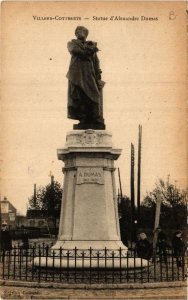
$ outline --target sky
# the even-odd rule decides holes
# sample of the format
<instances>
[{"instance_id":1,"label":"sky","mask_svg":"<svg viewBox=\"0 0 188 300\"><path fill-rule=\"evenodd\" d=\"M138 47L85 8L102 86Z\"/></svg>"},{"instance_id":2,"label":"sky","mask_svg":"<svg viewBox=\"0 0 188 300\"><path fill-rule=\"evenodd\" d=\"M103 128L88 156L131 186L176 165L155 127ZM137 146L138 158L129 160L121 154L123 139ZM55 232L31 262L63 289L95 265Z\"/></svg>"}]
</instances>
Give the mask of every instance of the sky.
<instances>
[{"instance_id":1,"label":"sky","mask_svg":"<svg viewBox=\"0 0 188 300\"><path fill-rule=\"evenodd\" d=\"M1 198L6 197L17 208L20 213L25 213L29 197L32 195L34 182L38 187L50 183L50 173L63 185L62 161L57 160L57 149L64 147L67 132L71 131L76 121L67 119L67 81L66 74L69 68L70 58L67 48L67 42L74 38L74 31L77 26L82 25L89 29L88 39L98 42L99 56L102 72L102 78L106 83L104 90L104 116L107 130L112 133L114 147L123 149L119 159L115 162L116 168L120 168L123 194L130 195L130 147L132 142L135 147L135 177L137 173L137 159L138 125L141 124L143 133L142 142L141 199L153 189L158 178L166 178L170 174L171 180L180 187L185 189L187 184L187 146L186 123L186 19L186 2L117 2L87 2L4 2L2 6L2 74L1 127ZM112 16L128 18L133 16L139 20L111 20ZM66 17L76 17L82 20L62 20ZM39 18L48 17L56 18L52 20L43 20ZM118 179L116 170L116 185L118 189Z\"/></svg>"}]
</instances>

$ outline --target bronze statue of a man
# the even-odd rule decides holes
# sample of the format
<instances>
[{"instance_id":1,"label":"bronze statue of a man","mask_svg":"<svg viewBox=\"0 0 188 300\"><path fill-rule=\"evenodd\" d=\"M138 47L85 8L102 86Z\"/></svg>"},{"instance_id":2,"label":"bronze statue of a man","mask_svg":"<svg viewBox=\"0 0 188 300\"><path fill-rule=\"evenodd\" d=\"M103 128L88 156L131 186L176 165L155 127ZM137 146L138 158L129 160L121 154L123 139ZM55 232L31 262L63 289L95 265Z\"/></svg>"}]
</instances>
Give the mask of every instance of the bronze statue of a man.
<instances>
[{"instance_id":1,"label":"bronze statue of a man","mask_svg":"<svg viewBox=\"0 0 188 300\"><path fill-rule=\"evenodd\" d=\"M74 129L85 129L89 128L94 129L105 129L103 117L102 104L102 90L104 83L101 79L101 71L97 54L98 50L96 42L90 41L86 41L89 32L88 29L82 26L78 26L75 31L76 39L71 40L68 44L68 49L71 55L71 60L69 70L67 74L68 81L68 118L78 120L81 122L77 125L74 125Z\"/></svg>"}]
</instances>

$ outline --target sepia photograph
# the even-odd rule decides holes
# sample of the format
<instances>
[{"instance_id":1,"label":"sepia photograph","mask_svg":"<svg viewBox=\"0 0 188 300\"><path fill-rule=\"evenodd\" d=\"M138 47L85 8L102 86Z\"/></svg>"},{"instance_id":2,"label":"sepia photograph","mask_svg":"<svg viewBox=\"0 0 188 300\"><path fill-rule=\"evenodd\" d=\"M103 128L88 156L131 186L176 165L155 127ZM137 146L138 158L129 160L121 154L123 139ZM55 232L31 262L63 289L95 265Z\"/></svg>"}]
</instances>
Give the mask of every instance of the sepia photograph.
<instances>
[{"instance_id":1,"label":"sepia photograph","mask_svg":"<svg viewBox=\"0 0 188 300\"><path fill-rule=\"evenodd\" d=\"M1 47L0 172L0 299L186 299L187 259L186 253L188 176L187 149L187 8L186 1L5 1L1 2Z\"/></svg>"}]
</instances>

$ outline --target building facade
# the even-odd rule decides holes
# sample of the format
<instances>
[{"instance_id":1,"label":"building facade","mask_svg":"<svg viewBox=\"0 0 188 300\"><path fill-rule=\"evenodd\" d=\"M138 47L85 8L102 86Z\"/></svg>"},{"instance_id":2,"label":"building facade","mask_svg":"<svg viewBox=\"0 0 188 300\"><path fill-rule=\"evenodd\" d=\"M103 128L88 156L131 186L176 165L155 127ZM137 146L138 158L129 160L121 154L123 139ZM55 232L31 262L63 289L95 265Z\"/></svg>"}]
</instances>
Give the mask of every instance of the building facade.
<instances>
[{"instance_id":1,"label":"building facade","mask_svg":"<svg viewBox=\"0 0 188 300\"><path fill-rule=\"evenodd\" d=\"M9 228L15 228L17 224L16 221L17 223L16 217L17 219L17 209L12 205L10 201L9 202L5 196L3 200L0 200L1 218L1 223L6 222Z\"/></svg>"}]
</instances>

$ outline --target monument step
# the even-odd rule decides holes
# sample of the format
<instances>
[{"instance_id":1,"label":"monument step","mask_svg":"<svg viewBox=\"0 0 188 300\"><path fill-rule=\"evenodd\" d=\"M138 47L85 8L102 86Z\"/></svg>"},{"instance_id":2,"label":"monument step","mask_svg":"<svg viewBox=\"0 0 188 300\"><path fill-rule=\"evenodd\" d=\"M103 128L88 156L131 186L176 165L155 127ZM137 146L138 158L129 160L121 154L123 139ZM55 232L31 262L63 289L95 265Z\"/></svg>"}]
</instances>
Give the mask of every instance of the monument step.
<instances>
[{"instance_id":1,"label":"monument step","mask_svg":"<svg viewBox=\"0 0 188 300\"><path fill-rule=\"evenodd\" d=\"M84 260L81 258L77 258L73 257L69 257L69 259L67 259L67 257L61 259L58 257L52 258L40 257L36 257L34 260L34 266L36 267L53 268L58 268L65 269L70 268L83 269L84 268L109 269L113 268L118 269L132 269L139 268L137 269L149 267L148 266L152 264L146 260L139 258L121 258L123 259L115 258L116 259L111 258L105 259L107 258L84 258Z\"/></svg>"}]
</instances>

